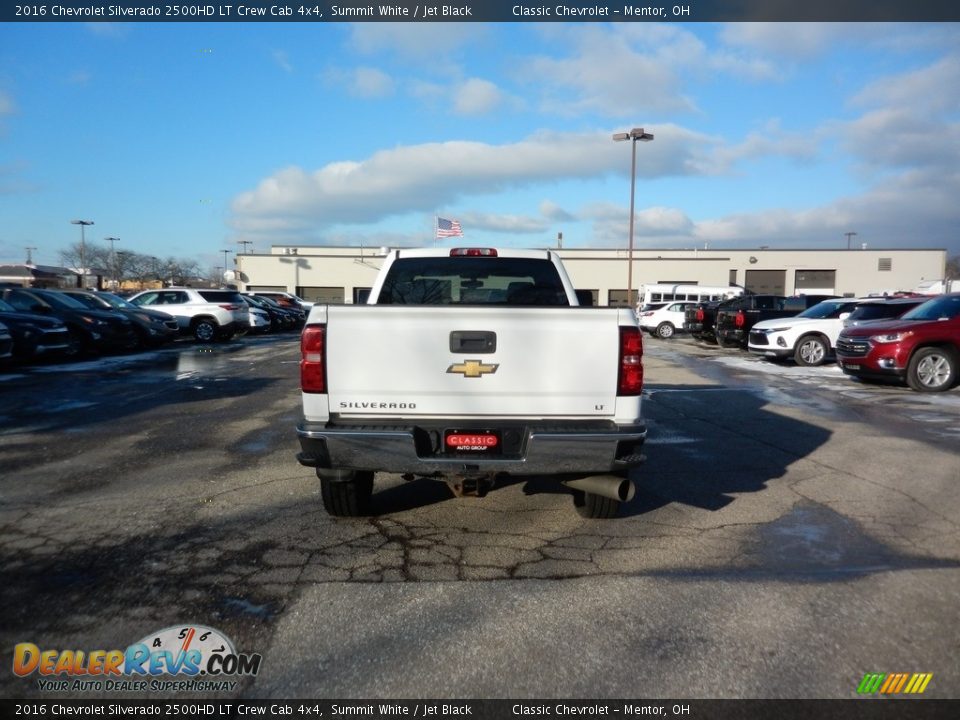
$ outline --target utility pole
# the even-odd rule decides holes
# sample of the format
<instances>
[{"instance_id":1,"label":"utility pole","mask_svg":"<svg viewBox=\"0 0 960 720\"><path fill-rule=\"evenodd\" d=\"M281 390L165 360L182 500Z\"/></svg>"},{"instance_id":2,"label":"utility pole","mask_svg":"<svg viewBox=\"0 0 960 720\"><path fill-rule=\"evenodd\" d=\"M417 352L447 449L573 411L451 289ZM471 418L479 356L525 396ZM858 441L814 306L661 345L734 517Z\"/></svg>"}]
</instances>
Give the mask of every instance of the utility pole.
<instances>
[{"instance_id":1,"label":"utility pole","mask_svg":"<svg viewBox=\"0 0 960 720\"><path fill-rule=\"evenodd\" d=\"M31 265L33 264L32 257L32 251L39 249L34 246L28 246L24 248L27 251L26 264Z\"/></svg>"},{"instance_id":2,"label":"utility pole","mask_svg":"<svg viewBox=\"0 0 960 720\"><path fill-rule=\"evenodd\" d=\"M85 255L85 227L91 225L95 224L94 221L84 220L71 220L71 224L79 225L81 229L80 262L80 286L82 289L86 289L86 278Z\"/></svg>"},{"instance_id":3,"label":"utility pole","mask_svg":"<svg viewBox=\"0 0 960 720\"><path fill-rule=\"evenodd\" d=\"M847 250L851 249L851 239L852 237L857 235L859 233L851 231L849 232L844 233L847 239Z\"/></svg>"},{"instance_id":4,"label":"utility pole","mask_svg":"<svg viewBox=\"0 0 960 720\"><path fill-rule=\"evenodd\" d=\"M247 246L253 244L253 241L241 240L236 243L243 246L240 254L247 254Z\"/></svg>"},{"instance_id":5,"label":"utility pole","mask_svg":"<svg viewBox=\"0 0 960 720\"><path fill-rule=\"evenodd\" d=\"M111 278L112 282L112 289L117 290L119 286L119 275L117 263L117 256L115 250L115 243L119 241L119 238L115 237L105 237L104 240L111 243L111 270L113 277Z\"/></svg>"}]
</instances>

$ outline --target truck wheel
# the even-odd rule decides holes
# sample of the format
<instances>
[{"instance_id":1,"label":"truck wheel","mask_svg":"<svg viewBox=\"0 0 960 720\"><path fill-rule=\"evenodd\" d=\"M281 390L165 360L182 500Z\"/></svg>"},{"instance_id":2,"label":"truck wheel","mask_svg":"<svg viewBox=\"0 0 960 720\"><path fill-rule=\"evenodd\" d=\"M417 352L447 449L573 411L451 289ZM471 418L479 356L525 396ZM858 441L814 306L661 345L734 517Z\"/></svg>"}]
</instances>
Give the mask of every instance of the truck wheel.
<instances>
[{"instance_id":1,"label":"truck wheel","mask_svg":"<svg viewBox=\"0 0 960 720\"><path fill-rule=\"evenodd\" d=\"M211 342L215 340L219 330L219 328L215 321L207 319L203 319L196 322L193 326L192 331L195 338L198 342Z\"/></svg>"},{"instance_id":2,"label":"truck wheel","mask_svg":"<svg viewBox=\"0 0 960 720\"><path fill-rule=\"evenodd\" d=\"M317 474L320 480L322 501L325 509L330 516L343 517L356 517L368 514L372 495L374 473L370 471L353 471L338 469L318 469Z\"/></svg>"},{"instance_id":3,"label":"truck wheel","mask_svg":"<svg viewBox=\"0 0 960 720\"><path fill-rule=\"evenodd\" d=\"M574 504L580 516L592 519L608 519L616 517L619 511L620 501L593 493L578 491L574 491Z\"/></svg>"},{"instance_id":4,"label":"truck wheel","mask_svg":"<svg viewBox=\"0 0 960 720\"><path fill-rule=\"evenodd\" d=\"M906 378L909 386L915 391L924 392L939 392L949 389L953 385L957 378L958 365L956 356L948 350L937 347L924 347L915 352L909 361Z\"/></svg>"},{"instance_id":5,"label":"truck wheel","mask_svg":"<svg viewBox=\"0 0 960 720\"><path fill-rule=\"evenodd\" d=\"M670 338L674 335L675 329L671 323L667 322L662 322L656 329L656 335L662 339L666 339Z\"/></svg>"},{"instance_id":6,"label":"truck wheel","mask_svg":"<svg viewBox=\"0 0 960 720\"><path fill-rule=\"evenodd\" d=\"M824 363L829 350L828 344L823 337L815 335L808 335L800 339L795 347L794 357L796 364L803 366L818 366Z\"/></svg>"}]
</instances>

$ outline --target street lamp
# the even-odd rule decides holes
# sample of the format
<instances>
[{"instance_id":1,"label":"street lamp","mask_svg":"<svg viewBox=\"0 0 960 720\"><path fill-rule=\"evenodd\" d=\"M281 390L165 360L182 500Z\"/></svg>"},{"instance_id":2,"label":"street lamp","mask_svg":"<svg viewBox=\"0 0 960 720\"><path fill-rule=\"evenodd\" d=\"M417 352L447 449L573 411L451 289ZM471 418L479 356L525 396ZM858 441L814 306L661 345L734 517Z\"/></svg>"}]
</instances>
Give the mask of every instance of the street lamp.
<instances>
[{"instance_id":1,"label":"street lamp","mask_svg":"<svg viewBox=\"0 0 960 720\"><path fill-rule=\"evenodd\" d=\"M112 282L112 288L114 291L118 289L119 284L117 260L117 255L115 249L115 243L120 241L118 237L105 237L104 241L110 242L111 246L111 267L113 275Z\"/></svg>"},{"instance_id":2,"label":"street lamp","mask_svg":"<svg viewBox=\"0 0 960 720\"><path fill-rule=\"evenodd\" d=\"M234 251L228 249L224 249L220 251L223 252L224 256L223 273L225 274L227 270L228 266L228 261L227 259L228 255ZM221 280L225 279L221 275Z\"/></svg>"},{"instance_id":3,"label":"street lamp","mask_svg":"<svg viewBox=\"0 0 960 720\"><path fill-rule=\"evenodd\" d=\"M72 220L70 224L80 225L81 227L80 265L81 277L81 288L86 289L86 284L85 250L85 227L91 225L96 224L92 221L86 220Z\"/></svg>"},{"instance_id":4,"label":"street lamp","mask_svg":"<svg viewBox=\"0 0 960 720\"><path fill-rule=\"evenodd\" d=\"M645 132L643 128L633 128L630 132L616 133L612 135L613 141L621 141L632 140L631 185L628 258L628 304L633 305L632 291L633 287L632 282L634 235L634 212L636 169L636 144L638 140L648 142L655 138L653 134Z\"/></svg>"},{"instance_id":5,"label":"street lamp","mask_svg":"<svg viewBox=\"0 0 960 720\"><path fill-rule=\"evenodd\" d=\"M847 239L847 250L851 249L851 239L852 237L857 235L858 233L854 231L844 233Z\"/></svg>"}]
</instances>

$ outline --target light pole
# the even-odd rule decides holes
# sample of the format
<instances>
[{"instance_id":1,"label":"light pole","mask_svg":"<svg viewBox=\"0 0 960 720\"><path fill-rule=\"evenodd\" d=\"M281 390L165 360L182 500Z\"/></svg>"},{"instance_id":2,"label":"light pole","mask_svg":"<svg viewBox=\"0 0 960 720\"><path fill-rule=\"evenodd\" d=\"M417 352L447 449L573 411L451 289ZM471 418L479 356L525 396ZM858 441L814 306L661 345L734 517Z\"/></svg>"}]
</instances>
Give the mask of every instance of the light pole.
<instances>
[{"instance_id":1,"label":"light pole","mask_svg":"<svg viewBox=\"0 0 960 720\"><path fill-rule=\"evenodd\" d=\"M112 283L112 288L115 292L118 288L119 284L117 261L117 255L115 249L115 243L120 241L118 237L105 237L104 240L111 243L111 268L113 276L111 279Z\"/></svg>"},{"instance_id":2,"label":"light pole","mask_svg":"<svg viewBox=\"0 0 960 720\"><path fill-rule=\"evenodd\" d=\"M72 220L70 224L81 225L81 237L80 254L81 288L86 289L86 278L85 255L85 227L91 225L96 224L92 221L86 220Z\"/></svg>"},{"instance_id":3,"label":"light pole","mask_svg":"<svg viewBox=\"0 0 960 720\"><path fill-rule=\"evenodd\" d=\"M648 142L654 139L654 134L645 132L643 128L633 128L630 132L616 133L612 135L613 141L622 141L631 140L632 150L631 183L628 259L628 305L634 305L632 294L633 287L632 282L634 235L634 214L636 167L636 144L638 140Z\"/></svg>"},{"instance_id":4,"label":"light pole","mask_svg":"<svg viewBox=\"0 0 960 720\"><path fill-rule=\"evenodd\" d=\"M228 254L234 252L228 249L224 249L221 251L224 255L223 273L225 276L228 266ZM220 280L222 281L225 279L221 275ZM220 283L223 285L223 282Z\"/></svg>"},{"instance_id":5,"label":"light pole","mask_svg":"<svg viewBox=\"0 0 960 720\"><path fill-rule=\"evenodd\" d=\"M852 231L844 233L847 239L847 250L851 249L851 239L852 237L857 235L859 233Z\"/></svg>"},{"instance_id":6,"label":"light pole","mask_svg":"<svg viewBox=\"0 0 960 720\"><path fill-rule=\"evenodd\" d=\"M247 254L247 246L253 244L253 241L241 240L236 243L243 246L240 254Z\"/></svg>"}]
</instances>

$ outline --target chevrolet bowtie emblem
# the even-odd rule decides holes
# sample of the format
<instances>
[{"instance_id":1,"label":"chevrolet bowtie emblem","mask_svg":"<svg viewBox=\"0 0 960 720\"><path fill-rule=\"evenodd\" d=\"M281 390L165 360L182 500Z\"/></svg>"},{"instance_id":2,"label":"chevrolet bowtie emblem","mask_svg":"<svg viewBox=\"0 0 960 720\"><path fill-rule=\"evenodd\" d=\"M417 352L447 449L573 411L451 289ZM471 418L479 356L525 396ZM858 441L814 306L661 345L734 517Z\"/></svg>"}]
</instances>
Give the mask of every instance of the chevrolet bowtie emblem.
<instances>
[{"instance_id":1,"label":"chevrolet bowtie emblem","mask_svg":"<svg viewBox=\"0 0 960 720\"><path fill-rule=\"evenodd\" d=\"M458 364L453 364L448 367L447 373L461 374L465 377L470 378L478 378L485 374L491 374L496 372L499 366L498 364L484 364L483 361L470 359Z\"/></svg>"}]
</instances>

